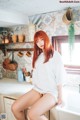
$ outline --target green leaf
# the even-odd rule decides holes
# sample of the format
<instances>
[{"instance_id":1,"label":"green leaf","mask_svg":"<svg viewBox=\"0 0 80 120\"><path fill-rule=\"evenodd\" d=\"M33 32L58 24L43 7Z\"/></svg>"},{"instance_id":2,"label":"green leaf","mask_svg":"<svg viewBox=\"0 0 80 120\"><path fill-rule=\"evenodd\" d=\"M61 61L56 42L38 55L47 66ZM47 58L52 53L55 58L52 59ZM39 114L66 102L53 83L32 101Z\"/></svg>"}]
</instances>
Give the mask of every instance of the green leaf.
<instances>
[{"instance_id":1,"label":"green leaf","mask_svg":"<svg viewBox=\"0 0 80 120\"><path fill-rule=\"evenodd\" d=\"M70 54L71 54L74 47L75 37L75 33L74 24L75 23L71 22L68 29L68 40L69 44Z\"/></svg>"}]
</instances>

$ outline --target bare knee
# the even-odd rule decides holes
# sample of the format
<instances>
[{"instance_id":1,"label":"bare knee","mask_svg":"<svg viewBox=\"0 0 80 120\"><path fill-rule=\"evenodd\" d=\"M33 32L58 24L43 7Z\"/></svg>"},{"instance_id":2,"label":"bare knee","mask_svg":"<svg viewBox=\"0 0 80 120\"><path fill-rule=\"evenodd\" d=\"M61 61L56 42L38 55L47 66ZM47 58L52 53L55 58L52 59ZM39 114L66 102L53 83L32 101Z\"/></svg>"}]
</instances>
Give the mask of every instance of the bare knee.
<instances>
[{"instance_id":1,"label":"bare knee","mask_svg":"<svg viewBox=\"0 0 80 120\"><path fill-rule=\"evenodd\" d=\"M19 111L17 104L14 102L11 107L11 111L15 114Z\"/></svg>"},{"instance_id":2,"label":"bare knee","mask_svg":"<svg viewBox=\"0 0 80 120\"><path fill-rule=\"evenodd\" d=\"M13 114L16 109L15 103L13 103L11 107L11 112L12 110Z\"/></svg>"}]
</instances>

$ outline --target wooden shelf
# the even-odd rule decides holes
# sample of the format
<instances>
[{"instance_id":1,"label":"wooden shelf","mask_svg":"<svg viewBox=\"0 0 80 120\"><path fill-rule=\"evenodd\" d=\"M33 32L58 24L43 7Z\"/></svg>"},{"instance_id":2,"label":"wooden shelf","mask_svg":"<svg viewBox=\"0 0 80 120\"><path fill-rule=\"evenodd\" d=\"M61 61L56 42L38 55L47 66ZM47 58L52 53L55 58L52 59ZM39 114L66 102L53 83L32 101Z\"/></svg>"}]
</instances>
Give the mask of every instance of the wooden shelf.
<instances>
[{"instance_id":1,"label":"wooden shelf","mask_svg":"<svg viewBox=\"0 0 80 120\"><path fill-rule=\"evenodd\" d=\"M33 48L7 48L5 47L9 45L22 44L27 44L25 43L33 44L33 41L28 41L26 42L22 42L10 43L2 43L0 44L0 48L4 54L5 55L6 55L6 51L10 52L11 51L33 51L35 49Z\"/></svg>"},{"instance_id":2,"label":"wooden shelf","mask_svg":"<svg viewBox=\"0 0 80 120\"><path fill-rule=\"evenodd\" d=\"M0 43L0 46L5 45L13 45L18 44L22 44L31 43L29 44L33 43L31 44L35 43L32 41L28 41L26 42L20 42L12 43L14 42L8 43Z\"/></svg>"},{"instance_id":3,"label":"wooden shelf","mask_svg":"<svg viewBox=\"0 0 80 120\"><path fill-rule=\"evenodd\" d=\"M35 49L33 48L11 48L6 50L9 52L12 51L33 51Z\"/></svg>"}]
</instances>

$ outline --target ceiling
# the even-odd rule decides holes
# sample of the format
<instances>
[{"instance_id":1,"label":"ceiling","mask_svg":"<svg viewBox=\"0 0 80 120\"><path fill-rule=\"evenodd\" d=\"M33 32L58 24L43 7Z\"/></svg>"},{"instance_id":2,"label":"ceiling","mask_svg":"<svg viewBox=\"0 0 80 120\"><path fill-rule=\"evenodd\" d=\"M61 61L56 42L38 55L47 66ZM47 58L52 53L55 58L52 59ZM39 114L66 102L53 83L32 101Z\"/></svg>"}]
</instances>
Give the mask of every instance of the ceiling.
<instances>
[{"instance_id":1,"label":"ceiling","mask_svg":"<svg viewBox=\"0 0 80 120\"><path fill-rule=\"evenodd\" d=\"M60 3L60 1L66 1L64 0L39 0L41 1L37 0L0 0L0 12L1 10L0 14L4 16L2 16L3 18L2 20L0 15L0 27L4 27L11 26L19 24L25 24L29 22L28 19L29 16L35 15L37 14L49 12L56 11L60 10L65 9L68 7L73 7L80 6L80 3ZM11 20L15 20L15 22L13 21ZM65 0L67 1L69 0ZM15 19L16 17L16 21Z\"/></svg>"}]
</instances>

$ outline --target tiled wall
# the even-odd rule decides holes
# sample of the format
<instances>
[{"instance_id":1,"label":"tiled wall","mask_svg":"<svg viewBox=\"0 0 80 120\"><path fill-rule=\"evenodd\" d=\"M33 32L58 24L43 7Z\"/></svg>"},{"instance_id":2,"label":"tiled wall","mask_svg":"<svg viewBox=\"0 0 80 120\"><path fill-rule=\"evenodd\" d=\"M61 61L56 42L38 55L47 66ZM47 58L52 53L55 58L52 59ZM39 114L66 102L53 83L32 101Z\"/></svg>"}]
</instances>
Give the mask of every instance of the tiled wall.
<instances>
[{"instance_id":1,"label":"tiled wall","mask_svg":"<svg viewBox=\"0 0 80 120\"><path fill-rule=\"evenodd\" d=\"M65 10L53 12L43 14L32 16L30 17L30 21L32 21L32 23L36 24L36 30L42 29L43 30L47 32L47 33L50 37L53 36L68 35L68 29L69 25L67 25L63 22L62 18L66 11L66 8ZM80 7L76 7L78 8L72 8L73 14L74 25L75 29L75 34L77 34L75 35L80 34Z\"/></svg>"},{"instance_id":2,"label":"tiled wall","mask_svg":"<svg viewBox=\"0 0 80 120\"><path fill-rule=\"evenodd\" d=\"M66 8L65 10L53 12L42 14L37 15L33 16L30 17L30 23L31 23L35 24L36 30L36 31L38 30L42 30L46 31L50 38L50 40L52 36L65 35L69 34L68 33L68 28L69 26L64 23L62 19L63 16L66 11ZM75 32L76 35L80 34L80 7L76 7L78 8L72 8L73 13L74 17L73 15L74 22ZM26 38L26 41L30 40L29 39L29 31L28 26L16 26L11 28L9 28L13 30L15 34L23 34L21 33L25 34ZM20 67L24 67L25 63L26 64L26 68L31 67L31 60L32 62L31 58L29 59L25 58L27 57L20 58L17 56L17 52L15 52L15 57L16 61L17 61L23 66L18 66ZM68 75L69 79L66 81L68 81L67 83L68 85L72 85L74 86L80 84L80 75ZM7 78L8 77L12 77L12 75L13 73L9 72L6 71L6 72L3 72L4 74L5 77L7 72ZM1 50L0 52L0 63L1 63L4 57L1 53ZM17 72L14 72L14 77L16 76ZM24 55L25 57L25 53L24 51ZM24 47L27 45L22 46Z\"/></svg>"},{"instance_id":3,"label":"tiled wall","mask_svg":"<svg viewBox=\"0 0 80 120\"><path fill-rule=\"evenodd\" d=\"M18 51L16 52L14 52L14 58L17 63L18 61L18 69L15 71L5 70L3 67L2 72L4 77L13 78L17 78L17 74L18 70L23 68L23 67L27 68L25 69L30 72L32 68L31 66L32 66L31 62L32 64L32 57L33 56L29 57L26 55L27 51L22 51L23 55L23 57L19 57L18 55ZM25 36L25 41L28 41L29 39L29 38L28 34L29 36L28 31L28 26L15 26L7 29L11 29L9 30L13 32L13 34L20 35L24 34ZM9 45L8 48L32 48L33 46L33 44L25 43L22 44L20 43L21 44ZM3 53L0 49L0 63L1 65L5 58L7 58L9 55L10 57L8 58L12 59L12 52L7 52L6 56L5 57ZM33 55L33 52L30 53Z\"/></svg>"}]
</instances>

